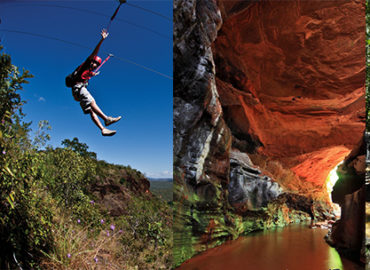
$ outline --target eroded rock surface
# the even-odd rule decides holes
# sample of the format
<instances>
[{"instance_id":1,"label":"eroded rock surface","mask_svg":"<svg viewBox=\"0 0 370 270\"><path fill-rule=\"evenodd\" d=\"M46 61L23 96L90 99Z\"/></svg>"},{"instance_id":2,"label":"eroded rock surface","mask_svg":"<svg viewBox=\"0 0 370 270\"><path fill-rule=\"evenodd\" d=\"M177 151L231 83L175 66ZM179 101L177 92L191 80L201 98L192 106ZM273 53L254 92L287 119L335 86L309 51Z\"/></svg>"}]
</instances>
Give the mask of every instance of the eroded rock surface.
<instances>
[{"instance_id":1,"label":"eroded rock surface","mask_svg":"<svg viewBox=\"0 0 370 270\"><path fill-rule=\"evenodd\" d=\"M322 185L330 171L347 156L353 147L359 143L363 136L365 111L364 94L365 64L364 43L365 34L364 5L362 1L257 1L247 4L242 1L220 1L224 22L213 45L217 79L217 88L224 111L224 118L232 130L234 136L255 146L253 150L260 154L279 161L283 167L294 172L298 179Z\"/></svg>"},{"instance_id":2,"label":"eroded rock surface","mask_svg":"<svg viewBox=\"0 0 370 270\"><path fill-rule=\"evenodd\" d=\"M282 191L278 183L272 181L271 177L261 175L261 171L252 164L247 154L236 151L232 151L230 157L230 182L228 186L228 199L230 204L240 213L241 213L247 210L257 210L267 206L267 204L275 199L280 195Z\"/></svg>"},{"instance_id":3,"label":"eroded rock surface","mask_svg":"<svg viewBox=\"0 0 370 270\"><path fill-rule=\"evenodd\" d=\"M365 256L365 200L366 196L365 177L365 154L366 150L364 141L359 147L353 150L344 164L339 167L338 171L339 179L335 185L332 194L333 202L338 203L341 207L341 219L334 224L330 236L329 234L328 242L338 249L342 253L356 260L366 261Z\"/></svg>"},{"instance_id":4,"label":"eroded rock surface","mask_svg":"<svg viewBox=\"0 0 370 270\"><path fill-rule=\"evenodd\" d=\"M174 240L176 247L174 251L175 264L183 261L198 252L205 249L208 241L203 241L211 229L214 242L229 236L229 233L223 229L214 230L215 224L224 224L223 216L225 212L224 208L226 186L229 178L229 150L231 146L231 134L222 117L222 110L215 84L215 69L211 47L212 42L216 39L217 33L222 21L221 16L215 1L198 0L174 0L174 7L174 164L174 201L175 207Z\"/></svg>"},{"instance_id":5,"label":"eroded rock surface","mask_svg":"<svg viewBox=\"0 0 370 270\"><path fill-rule=\"evenodd\" d=\"M365 67L364 42L365 37L364 4L360 1L254 1L174 0L174 202L176 210L174 216L174 259L176 265L200 252L251 231L271 228L305 220L330 218L330 212L326 206L328 196L325 181L330 171L349 154L352 149L361 141L365 125L364 90Z\"/></svg>"}]
</instances>

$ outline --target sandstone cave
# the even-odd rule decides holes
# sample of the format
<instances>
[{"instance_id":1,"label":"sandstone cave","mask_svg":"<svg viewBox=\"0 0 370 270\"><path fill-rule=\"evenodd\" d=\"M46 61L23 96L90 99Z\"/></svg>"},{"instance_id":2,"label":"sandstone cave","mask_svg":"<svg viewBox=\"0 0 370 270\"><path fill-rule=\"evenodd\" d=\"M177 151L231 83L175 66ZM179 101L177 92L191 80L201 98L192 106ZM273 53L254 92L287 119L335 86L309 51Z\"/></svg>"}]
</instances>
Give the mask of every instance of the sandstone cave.
<instances>
[{"instance_id":1,"label":"sandstone cave","mask_svg":"<svg viewBox=\"0 0 370 270\"><path fill-rule=\"evenodd\" d=\"M348 258L362 267L364 262L364 232L365 118L365 3L361 1L308 1L302 0L280 1L174 0L174 177L175 181L174 198L175 203L174 256L176 266L203 251L257 231L264 231L299 223L303 224L311 222L331 227L324 243L335 247L341 256ZM338 180L333 187L329 185L330 174L337 167ZM339 214L333 202L340 206Z\"/></svg>"}]
</instances>

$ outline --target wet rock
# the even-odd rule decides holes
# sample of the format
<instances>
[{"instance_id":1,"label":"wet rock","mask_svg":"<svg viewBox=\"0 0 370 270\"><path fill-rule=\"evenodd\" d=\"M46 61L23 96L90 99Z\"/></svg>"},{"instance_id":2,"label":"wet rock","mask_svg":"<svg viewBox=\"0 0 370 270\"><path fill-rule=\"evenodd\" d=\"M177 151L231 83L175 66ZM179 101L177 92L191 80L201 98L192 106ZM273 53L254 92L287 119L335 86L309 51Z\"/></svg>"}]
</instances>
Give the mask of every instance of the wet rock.
<instances>
[{"instance_id":1,"label":"wet rock","mask_svg":"<svg viewBox=\"0 0 370 270\"><path fill-rule=\"evenodd\" d=\"M225 240L230 234L225 227L224 214L228 211L225 207L226 197L226 187L229 181L229 150L231 146L231 136L230 131L222 117L222 110L215 82L215 69L211 47L217 36L217 32L222 22L222 18L215 1L199 0L174 0L174 139L174 206L176 210L174 216L174 245L178 248L174 248L174 255L175 264L181 262L206 248L211 247ZM205 242L205 235L210 235L210 227L212 236L210 240Z\"/></svg>"},{"instance_id":2,"label":"wet rock","mask_svg":"<svg viewBox=\"0 0 370 270\"><path fill-rule=\"evenodd\" d=\"M345 196L344 201L341 205L341 219L332 226L332 231L327 241L336 248L341 253L359 262L362 256L361 251L363 248L365 232L365 224L364 211L365 205L364 201L365 197L365 189L364 187L359 190L351 194ZM366 261L363 258L362 261Z\"/></svg>"},{"instance_id":3,"label":"wet rock","mask_svg":"<svg viewBox=\"0 0 370 270\"><path fill-rule=\"evenodd\" d=\"M283 193L278 197L277 201L281 204L285 203L288 207L288 208L301 211L306 213L311 217L309 218L314 219L314 214L313 205L314 201L310 198L297 194L287 193Z\"/></svg>"},{"instance_id":4,"label":"wet rock","mask_svg":"<svg viewBox=\"0 0 370 270\"><path fill-rule=\"evenodd\" d=\"M253 166L247 154L233 150L230 155L230 182L228 188L229 194L228 199L231 205L235 208L237 212L243 212L246 210L257 210L267 206L268 203L278 197L282 191L278 183L274 182L267 176L262 175L260 170Z\"/></svg>"},{"instance_id":5,"label":"wet rock","mask_svg":"<svg viewBox=\"0 0 370 270\"><path fill-rule=\"evenodd\" d=\"M174 68L175 72L174 85L174 164L180 174L184 173L186 182L195 185L208 179L207 167L226 178L228 168L224 164L228 157L224 154L229 144L228 129L222 119L222 110L214 80L214 74L215 70L211 48L211 44L215 39L222 20L216 5L213 1L180 1L174 1L174 16L176 22L174 26ZM223 169L218 168L220 164Z\"/></svg>"},{"instance_id":6,"label":"wet rock","mask_svg":"<svg viewBox=\"0 0 370 270\"><path fill-rule=\"evenodd\" d=\"M357 261L366 261L364 251L365 253L365 200L366 196L365 177L365 166L358 166L358 163L365 160L365 154L366 150L364 140L357 148L353 150L344 163L344 164L339 167L339 178L333 189L332 196L334 202L339 204L341 208L341 218L337 222L333 224L332 231L328 238L328 242L332 245L337 248L339 252Z\"/></svg>"},{"instance_id":7,"label":"wet rock","mask_svg":"<svg viewBox=\"0 0 370 270\"><path fill-rule=\"evenodd\" d=\"M174 0L174 208L174 260L176 265L200 252L251 231L281 226L314 218L320 220L328 216L330 211L324 205L313 203L311 198L328 198L324 183L328 174L350 151L361 138L364 127L364 21L360 15L364 10L363 4L357 1L250 1ZM284 190L282 195L277 182Z\"/></svg>"}]
</instances>

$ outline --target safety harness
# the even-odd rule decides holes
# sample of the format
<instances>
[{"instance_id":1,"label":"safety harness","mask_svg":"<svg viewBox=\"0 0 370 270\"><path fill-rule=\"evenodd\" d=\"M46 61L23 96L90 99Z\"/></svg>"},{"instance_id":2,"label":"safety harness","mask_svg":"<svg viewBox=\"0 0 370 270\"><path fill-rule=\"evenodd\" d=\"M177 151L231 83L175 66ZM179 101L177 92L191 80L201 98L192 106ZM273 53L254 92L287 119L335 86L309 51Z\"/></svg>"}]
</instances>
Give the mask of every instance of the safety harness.
<instances>
[{"instance_id":1,"label":"safety harness","mask_svg":"<svg viewBox=\"0 0 370 270\"><path fill-rule=\"evenodd\" d=\"M89 68L90 63L86 63L86 61L75 69L74 71L65 78L65 85L68 87L72 87L78 83L81 82L87 83L90 78L94 76L94 72L95 74L101 67L104 63L108 61L111 56L113 56L113 54L109 54L105 59L95 70L91 71L90 72L88 66ZM106 28L107 33L108 31L110 26L112 21L113 21L117 14L119 10L119 9L123 3L126 3L126 0L119 0L119 4L114 13L111 17L109 22ZM80 70L82 67L86 67L81 74Z\"/></svg>"}]
</instances>

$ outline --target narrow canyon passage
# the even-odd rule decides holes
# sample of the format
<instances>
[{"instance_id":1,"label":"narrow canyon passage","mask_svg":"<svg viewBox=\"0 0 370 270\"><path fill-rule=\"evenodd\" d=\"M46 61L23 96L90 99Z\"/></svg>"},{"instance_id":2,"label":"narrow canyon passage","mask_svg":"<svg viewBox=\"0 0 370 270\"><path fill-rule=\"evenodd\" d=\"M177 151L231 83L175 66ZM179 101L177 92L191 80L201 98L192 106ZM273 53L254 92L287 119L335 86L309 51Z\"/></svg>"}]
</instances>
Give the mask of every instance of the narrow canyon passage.
<instances>
[{"instance_id":1,"label":"narrow canyon passage","mask_svg":"<svg viewBox=\"0 0 370 270\"><path fill-rule=\"evenodd\" d=\"M317 229L302 228L299 235L290 227L280 232L273 229L295 223L334 221L341 216L332 226L332 232L328 241L345 255L364 261L363 242L365 151L363 139L366 118L365 105L365 7L363 2L355 0L306 1L302 0L283 1L221 0L217 1L199 0L174 0L174 230L174 265L186 267L194 262L194 269L357 269L346 262L339 260L339 255L322 239L327 232ZM242 235L249 236L230 245L222 245L226 240L237 239ZM339 179L335 185L330 173L336 171ZM221 245L221 247L198 256L199 252ZM330 199L338 205L333 209ZM255 231L265 232L250 236Z\"/></svg>"},{"instance_id":2,"label":"narrow canyon passage","mask_svg":"<svg viewBox=\"0 0 370 270\"><path fill-rule=\"evenodd\" d=\"M303 224L299 225L292 225L274 230L256 232L234 241L229 241L218 247L209 250L183 263L177 270L216 270L220 269L245 270L251 269L256 270L293 270L297 269L304 270L327 270L331 269L350 270L359 270L364 268L345 258L341 258L335 249L331 247L325 242L324 237L327 233L327 230L317 228L311 229L306 225Z\"/></svg>"}]
</instances>

